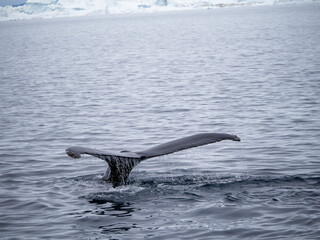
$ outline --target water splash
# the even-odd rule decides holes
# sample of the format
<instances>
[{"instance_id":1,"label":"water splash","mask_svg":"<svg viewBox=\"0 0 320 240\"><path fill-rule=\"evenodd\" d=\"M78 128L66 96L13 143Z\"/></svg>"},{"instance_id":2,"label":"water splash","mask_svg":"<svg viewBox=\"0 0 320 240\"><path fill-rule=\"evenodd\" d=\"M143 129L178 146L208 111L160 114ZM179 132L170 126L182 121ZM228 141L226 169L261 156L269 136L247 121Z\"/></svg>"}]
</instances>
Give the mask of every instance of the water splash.
<instances>
[{"instance_id":1,"label":"water splash","mask_svg":"<svg viewBox=\"0 0 320 240\"><path fill-rule=\"evenodd\" d=\"M128 180L129 175L132 170L141 160L135 158L131 158L116 156L106 156L102 158L108 163L109 168L106 172L104 176L104 179L111 182L113 186L114 187L115 187L126 184Z\"/></svg>"}]
</instances>

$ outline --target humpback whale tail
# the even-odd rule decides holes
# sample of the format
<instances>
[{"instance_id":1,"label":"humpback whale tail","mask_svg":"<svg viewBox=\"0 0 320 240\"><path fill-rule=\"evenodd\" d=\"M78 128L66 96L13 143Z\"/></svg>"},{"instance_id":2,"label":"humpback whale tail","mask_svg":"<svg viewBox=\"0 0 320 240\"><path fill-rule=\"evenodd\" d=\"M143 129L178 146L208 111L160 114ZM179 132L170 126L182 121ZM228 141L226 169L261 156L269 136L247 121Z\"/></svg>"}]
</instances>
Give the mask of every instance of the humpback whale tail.
<instances>
[{"instance_id":1,"label":"humpback whale tail","mask_svg":"<svg viewBox=\"0 0 320 240\"><path fill-rule=\"evenodd\" d=\"M71 157L76 158L80 158L81 154L87 154L105 160L109 167L108 175L104 177L113 184L113 188L126 183L129 175L132 169L138 164L142 161L151 158L165 155L179 151L212 143L218 142L223 140L227 140L240 141L240 138L235 135L226 134L220 133L203 133L179 139L155 146L144 151L135 152L125 151L114 153L116 152L110 152L94 149L83 147L70 147L66 149L66 153Z\"/></svg>"}]
</instances>

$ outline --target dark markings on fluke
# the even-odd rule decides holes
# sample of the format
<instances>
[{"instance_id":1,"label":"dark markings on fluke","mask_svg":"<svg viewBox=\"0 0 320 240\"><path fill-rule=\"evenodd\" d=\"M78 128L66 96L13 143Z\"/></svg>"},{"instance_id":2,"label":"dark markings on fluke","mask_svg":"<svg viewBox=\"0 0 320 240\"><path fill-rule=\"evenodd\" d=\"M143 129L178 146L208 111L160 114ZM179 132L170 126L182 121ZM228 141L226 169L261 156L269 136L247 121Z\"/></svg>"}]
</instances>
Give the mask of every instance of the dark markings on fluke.
<instances>
[{"instance_id":1,"label":"dark markings on fluke","mask_svg":"<svg viewBox=\"0 0 320 240\"><path fill-rule=\"evenodd\" d=\"M203 133L186 137L179 139L155 146L144 151L135 152L127 151L115 152L103 151L95 149L83 147L70 147L66 149L66 153L71 157L76 158L80 158L82 154L87 154L105 160L108 164L109 168L106 172L103 178L104 179L111 182L114 188L115 187L126 184L129 175L132 169L139 163L144 160L151 158L169 154L183 150L204 145L226 140L240 141L239 137L235 135L226 134L222 133Z\"/></svg>"}]
</instances>

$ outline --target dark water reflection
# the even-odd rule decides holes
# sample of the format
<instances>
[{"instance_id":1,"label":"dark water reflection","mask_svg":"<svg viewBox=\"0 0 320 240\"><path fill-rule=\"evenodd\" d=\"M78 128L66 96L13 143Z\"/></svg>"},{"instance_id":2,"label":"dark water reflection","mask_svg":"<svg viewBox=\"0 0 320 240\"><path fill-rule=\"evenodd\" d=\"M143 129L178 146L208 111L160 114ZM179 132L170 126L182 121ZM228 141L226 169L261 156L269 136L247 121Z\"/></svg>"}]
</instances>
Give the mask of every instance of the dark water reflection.
<instances>
[{"instance_id":1,"label":"dark water reflection","mask_svg":"<svg viewBox=\"0 0 320 240\"><path fill-rule=\"evenodd\" d=\"M203 238L215 236L235 238L241 237L248 238L256 236L268 239L277 236L286 238L287 234L303 236L313 238L320 232L315 228L320 224L318 200L320 196L319 185L320 178L307 178L303 176L282 177L278 178L270 177L254 177L246 176L240 177L208 178L202 181L195 177L179 177L171 178L171 182L165 178L133 183L133 186L125 186L117 190L111 189L106 192L91 193L85 196L81 197L93 205L91 210L75 214L80 218L79 224L84 227L98 228L103 233L110 237L112 236L117 239L128 238L133 234L137 234L137 237L148 236L152 238L170 237L184 235L184 231L188 232L187 239L196 236ZM124 201L114 201L114 199L121 199ZM237 227L229 228L230 224ZM248 228L248 224L255 227ZM313 229L313 235L309 232Z\"/></svg>"}]
</instances>

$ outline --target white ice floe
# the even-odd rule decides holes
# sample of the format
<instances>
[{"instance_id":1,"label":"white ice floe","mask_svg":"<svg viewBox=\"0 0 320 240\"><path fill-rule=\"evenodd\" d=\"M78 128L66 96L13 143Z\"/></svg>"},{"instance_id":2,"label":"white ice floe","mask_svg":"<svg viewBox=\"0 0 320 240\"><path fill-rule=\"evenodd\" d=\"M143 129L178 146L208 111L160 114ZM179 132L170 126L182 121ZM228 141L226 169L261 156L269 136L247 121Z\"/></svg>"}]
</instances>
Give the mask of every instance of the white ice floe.
<instances>
[{"instance_id":1,"label":"white ice floe","mask_svg":"<svg viewBox=\"0 0 320 240\"><path fill-rule=\"evenodd\" d=\"M270 5L288 3L315 2L320 2L320 0L72 0L28 0L25 5L13 7L13 6L0 7L0 21L39 18L70 17L75 16L98 15L120 13L158 12L161 11L180 10L187 9L207 9L221 7L226 7L246 5Z\"/></svg>"}]
</instances>

